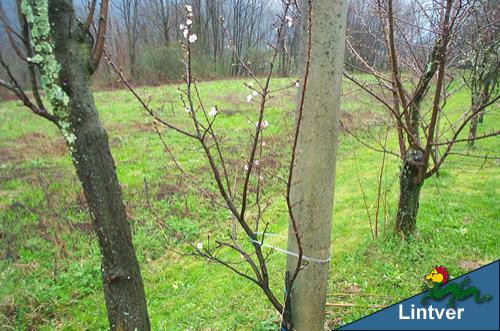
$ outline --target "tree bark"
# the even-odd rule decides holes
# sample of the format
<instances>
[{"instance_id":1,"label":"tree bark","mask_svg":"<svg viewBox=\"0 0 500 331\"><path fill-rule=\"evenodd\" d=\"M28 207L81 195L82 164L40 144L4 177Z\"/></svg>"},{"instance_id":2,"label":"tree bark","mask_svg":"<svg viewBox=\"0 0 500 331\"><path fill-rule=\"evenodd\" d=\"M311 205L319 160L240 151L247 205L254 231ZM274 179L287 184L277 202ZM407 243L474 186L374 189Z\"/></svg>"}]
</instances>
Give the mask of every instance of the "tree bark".
<instances>
[{"instance_id":1,"label":"tree bark","mask_svg":"<svg viewBox=\"0 0 500 331\"><path fill-rule=\"evenodd\" d=\"M469 134L469 139L468 144L470 148L474 147L475 139L477 135L477 131L478 123L479 119L481 118L479 114L477 115L475 115L471 120L471 122Z\"/></svg>"},{"instance_id":2,"label":"tree bark","mask_svg":"<svg viewBox=\"0 0 500 331\"><path fill-rule=\"evenodd\" d=\"M484 110L479 113L479 117L478 119L479 123L483 123L484 119L485 110L484 112Z\"/></svg>"},{"instance_id":3,"label":"tree bark","mask_svg":"<svg viewBox=\"0 0 500 331\"><path fill-rule=\"evenodd\" d=\"M473 87L471 92L472 96L472 111L474 112L478 109L483 105L489 102L491 90L490 89L490 82L489 77L484 79L484 81L479 81L474 83L475 88ZM469 133L469 140L468 144L471 149L474 145L477 134L478 123L483 123L484 117L485 109L482 110L472 118Z\"/></svg>"},{"instance_id":4,"label":"tree bark","mask_svg":"<svg viewBox=\"0 0 500 331\"><path fill-rule=\"evenodd\" d=\"M341 79L343 71L347 1L329 0L314 0L312 4L312 32L310 69L303 107L301 124L299 130L290 196L292 205L292 211L297 224L304 256L325 260L329 259L330 251L333 200L341 87ZM290 291L287 310L285 318L290 318L291 329L301 331L318 331L324 329L325 308L328 280L329 263L308 262L308 266L300 271ZM288 251L298 252L298 247L293 227L290 223L288 239ZM297 258L289 255L287 261L287 274L292 275L297 265ZM304 50L307 54L308 37L303 35ZM308 25L308 20L303 16L302 23ZM305 16L308 12L307 7L302 12Z\"/></svg>"},{"instance_id":5,"label":"tree bark","mask_svg":"<svg viewBox=\"0 0 500 331\"><path fill-rule=\"evenodd\" d=\"M70 147L73 162L82 185L90 211L95 231L97 235L102 256L102 276L108 319L112 330L150 330L150 325L147 310L145 294L139 266L132 243L131 231L127 218L120 185L118 181L106 131L99 119L91 89L91 51L92 43L89 35L82 31L82 24L76 20L72 0L49 0L49 18L51 23L57 61L61 64L60 83L70 100L68 107L69 123L76 137L74 145Z\"/></svg>"},{"instance_id":6,"label":"tree bark","mask_svg":"<svg viewBox=\"0 0 500 331\"><path fill-rule=\"evenodd\" d=\"M401 233L407 236L415 232L419 205L420 191L423 184L423 153L417 150L409 149L406 154L400 172L400 191L396 223L395 229L397 233Z\"/></svg>"}]
</instances>

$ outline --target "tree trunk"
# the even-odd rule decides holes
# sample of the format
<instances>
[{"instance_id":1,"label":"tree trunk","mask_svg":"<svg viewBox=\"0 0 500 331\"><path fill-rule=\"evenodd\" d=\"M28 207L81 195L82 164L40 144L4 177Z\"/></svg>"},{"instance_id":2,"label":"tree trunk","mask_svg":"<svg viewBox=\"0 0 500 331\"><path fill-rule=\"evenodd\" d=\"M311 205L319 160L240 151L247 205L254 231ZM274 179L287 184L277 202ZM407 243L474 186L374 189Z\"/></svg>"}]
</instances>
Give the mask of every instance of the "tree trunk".
<instances>
[{"instance_id":1,"label":"tree trunk","mask_svg":"<svg viewBox=\"0 0 500 331\"><path fill-rule=\"evenodd\" d=\"M479 117L478 119L479 123L483 123L484 119L485 110L484 109L479 113Z\"/></svg>"},{"instance_id":2,"label":"tree trunk","mask_svg":"<svg viewBox=\"0 0 500 331\"><path fill-rule=\"evenodd\" d=\"M415 232L419 205L420 191L423 184L423 155L421 151L410 149L407 152L400 171L400 192L397 215L396 224L395 228L396 232L404 234L405 236L410 235Z\"/></svg>"},{"instance_id":3,"label":"tree trunk","mask_svg":"<svg viewBox=\"0 0 500 331\"><path fill-rule=\"evenodd\" d=\"M473 148L475 141L475 139L477 135L477 131L479 116L481 115L477 114L471 119L471 123L470 128L469 135L468 139L470 139L468 142L469 147Z\"/></svg>"},{"instance_id":4,"label":"tree trunk","mask_svg":"<svg viewBox=\"0 0 500 331\"><path fill-rule=\"evenodd\" d=\"M91 44L90 37L82 32L81 23L77 22L71 0L49 0L49 18L52 26L56 58L61 65L60 84L71 100L68 106L69 124L76 137L74 144L69 147L78 176L82 184L100 246L102 257L102 278L109 322L112 330L149 330L150 326L147 311L145 294L139 266L132 243L131 233L122 197L121 188L116 175L114 161L111 154L106 131L99 119L91 90L91 70L90 66Z\"/></svg>"},{"instance_id":5,"label":"tree trunk","mask_svg":"<svg viewBox=\"0 0 500 331\"><path fill-rule=\"evenodd\" d=\"M471 111L474 112L477 110L480 105L481 94L482 88L483 83L480 80L473 82L471 90ZM471 118L468 140L469 138L468 145L471 149L473 147L477 133L479 114L477 114Z\"/></svg>"},{"instance_id":6,"label":"tree trunk","mask_svg":"<svg viewBox=\"0 0 500 331\"><path fill-rule=\"evenodd\" d=\"M479 85L479 88L473 88L471 92L472 96L471 108L474 113L481 107L489 101L490 97L489 85L489 81L484 81L476 82L475 86ZM468 143L469 147L473 147L474 145L477 134L478 123L483 123L483 120L485 109L483 109L471 119L469 134L469 139Z\"/></svg>"},{"instance_id":7,"label":"tree trunk","mask_svg":"<svg viewBox=\"0 0 500 331\"><path fill-rule=\"evenodd\" d=\"M296 161L293 172L290 196L292 205L292 211L297 224L304 256L326 261L322 263L309 261L307 267L300 271L291 289L287 289L290 293L289 299L286 303L285 326L288 330L309 331L324 330L325 304L327 295L333 201L341 88L344 54L347 1L327 0L312 1L312 41L310 71L306 88L305 99L296 150ZM294 230L290 223L288 238L288 251L299 252ZM296 257L289 255L287 259L287 274L292 276L298 262ZM308 34L303 37L303 54L307 53ZM308 20L303 16L303 24L308 24ZM307 4L302 13L308 13Z\"/></svg>"}]
</instances>

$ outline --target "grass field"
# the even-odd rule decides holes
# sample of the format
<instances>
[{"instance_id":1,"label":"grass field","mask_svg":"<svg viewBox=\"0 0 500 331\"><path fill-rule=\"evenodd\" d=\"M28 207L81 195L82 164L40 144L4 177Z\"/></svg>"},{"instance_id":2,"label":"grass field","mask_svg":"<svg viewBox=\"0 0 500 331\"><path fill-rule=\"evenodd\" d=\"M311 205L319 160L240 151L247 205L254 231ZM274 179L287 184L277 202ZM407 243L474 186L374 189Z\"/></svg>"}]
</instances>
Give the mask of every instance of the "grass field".
<instances>
[{"instance_id":1,"label":"grass field","mask_svg":"<svg viewBox=\"0 0 500 331\"><path fill-rule=\"evenodd\" d=\"M388 154L383 179L382 194L385 198L380 209L379 239L372 239L367 211L374 222L380 167L383 155L366 148L350 135L341 133L337 168L328 303L353 303L351 307L328 306L328 326L333 327L352 321L377 310L376 305L388 305L421 291L423 276L437 264L445 265L454 277L500 257L500 217L499 188L500 172L498 160L451 156L438 176L427 180L422 191L417 236L405 242L392 235L398 189L398 160ZM34 116L16 102L4 102L0 107L0 329L31 330L98 330L107 328L100 274L99 251L91 227L82 192L63 142L56 129L47 122ZM108 133L133 230L135 247L142 267L153 330L272 330L277 315L254 285L222 267L193 257L179 238L168 234L173 231L195 243L226 234L230 222L228 213L197 192L192 182L175 167L154 130L151 120L127 91L96 92L96 102ZM282 185L277 178L286 175L294 113L294 91L288 91L270 101L266 117L270 125L265 131L266 150L261 161L273 175L264 176L264 193L272 202L264 218L271 223L269 232L286 235L287 217ZM257 105L245 102L248 91L241 80L203 82L200 87L205 104L218 106L220 112L215 127L224 137L224 148L234 177L243 174L244 158L255 123ZM384 136L385 130L381 128L388 115L366 95L356 92L344 97L342 118L358 136L368 140ZM192 141L168 131L163 137L183 168L210 192L217 192L201 150ZM179 101L177 85L139 89L141 94L153 96L152 106L165 106L161 116L184 126L188 126L188 118ZM283 285L284 254L273 253L269 261L273 288L278 294ZM469 105L469 95L464 91L454 95L445 106L451 118L458 118ZM479 140L473 154L496 156L500 154L498 138ZM483 132L499 126L498 115L488 113L478 131ZM396 141L394 131L389 131L387 145L395 151ZM285 239L271 238L272 245L286 247ZM286 78L274 81L275 86L288 84ZM467 147L462 144L455 150L467 154Z\"/></svg>"}]
</instances>

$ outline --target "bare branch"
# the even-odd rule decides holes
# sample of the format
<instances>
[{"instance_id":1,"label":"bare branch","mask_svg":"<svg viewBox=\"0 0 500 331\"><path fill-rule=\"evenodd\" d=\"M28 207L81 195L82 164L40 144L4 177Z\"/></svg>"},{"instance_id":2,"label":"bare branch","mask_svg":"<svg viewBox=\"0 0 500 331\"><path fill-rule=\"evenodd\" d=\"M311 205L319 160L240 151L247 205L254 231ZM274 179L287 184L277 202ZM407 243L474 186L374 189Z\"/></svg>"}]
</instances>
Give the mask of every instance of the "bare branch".
<instances>
[{"instance_id":1,"label":"bare branch","mask_svg":"<svg viewBox=\"0 0 500 331\"><path fill-rule=\"evenodd\" d=\"M96 44L92 54L91 63L91 68L93 72L98 69L99 64L104 52L105 39L107 24L109 0L101 0L99 20L98 29L96 39Z\"/></svg>"},{"instance_id":2,"label":"bare branch","mask_svg":"<svg viewBox=\"0 0 500 331\"><path fill-rule=\"evenodd\" d=\"M88 33L90 31L90 27L92 24L94 16L96 5L96 0L90 0L89 10L85 24L83 28L84 33Z\"/></svg>"}]
</instances>

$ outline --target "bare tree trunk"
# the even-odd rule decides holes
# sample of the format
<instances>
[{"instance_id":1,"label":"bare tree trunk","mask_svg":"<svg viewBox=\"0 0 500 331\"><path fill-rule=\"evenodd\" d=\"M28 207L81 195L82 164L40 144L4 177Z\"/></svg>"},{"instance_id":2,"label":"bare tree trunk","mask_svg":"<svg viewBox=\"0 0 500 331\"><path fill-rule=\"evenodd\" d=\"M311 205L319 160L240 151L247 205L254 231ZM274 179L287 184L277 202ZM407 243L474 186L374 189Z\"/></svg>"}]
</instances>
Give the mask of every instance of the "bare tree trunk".
<instances>
[{"instance_id":1,"label":"bare tree trunk","mask_svg":"<svg viewBox=\"0 0 500 331\"><path fill-rule=\"evenodd\" d=\"M407 152L400 171L400 191L396 223L396 233L402 233L405 235L409 235L415 231L419 205L420 191L423 184L421 180L421 174L424 170L422 166L423 158L422 152L417 150L409 149Z\"/></svg>"},{"instance_id":2,"label":"bare tree trunk","mask_svg":"<svg viewBox=\"0 0 500 331\"><path fill-rule=\"evenodd\" d=\"M52 33L55 44L55 53L57 60L61 65L60 78L62 88L71 99L68 106L69 124L77 138L70 148L74 165L83 187L99 243L102 256L102 277L108 317L112 330L149 330L150 326L147 311L145 294L139 266L132 243L131 233L122 197L121 188L116 175L114 161L111 154L106 131L99 119L90 86L92 70L90 63L90 56L92 43L88 35L82 33L82 24L76 21L72 0L49 0L49 17L53 29Z\"/></svg>"},{"instance_id":3,"label":"bare tree trunk","mask_svg":"<svg viewBox=\"0 0 500 331\"><path fill-rule=\"evenodd\" d=\"M480 95L482 90L482 86L481 75L476 72L474 72L474 75L472 75L474 81L471 82L471 109L473 113L480 105ZM468 143L469 147L473 148L474 144L474 140L477 134L478 120L479 114L476 114L471 120L469 133L469 137L470 141ZM475 67L472 69L475 71L479 71L479 65L475 64Z\"/></svg>"},{"instance_id":4,"label":"bare tree trunk","mask_svg":"<svg viewBox=\"0 0 500 331\"><path fill-rule=\"evenodd\" d=\"M478 122L480 118L482 123L482 119L480 114L476 114L471 120L470 128L469 133L469 139L470 139L468 143L469 147L473 148L475 141L475 139L477 135L477 132ZM472 106L473 112L476 108L476 102L473 102L473 108Z\"/></svg>"},{"instance_id":5,"label":"bare tree trunk","mask_svg":"<svg viewBox=\"0 0 500 331\"><path fill-rule=\"evenodd\" d=\"M290 291L289 302L291 329L302 331L318 331L324 329L324 320L329 264L333 200L341 87L341 78L343 70L347 1L331 0L312 0L312 32L310 72L306 88L296 152L296 161L293 172L291 192L292 211L297 223L304 255L326 261L323 263L309 262L306 268L300 271ZM289 228L288 251L298 252L296 237L291 224ZM297 257L287 256L287 273L292 275L297 265ZM306 17L302 17L303 24L308 24ZM308 38L304 36L303 41L307 46ZM308 13L307 7L301 12Z\"/></svg>"},{"instance_id":6,"label":"bare tree trunk","mask_svg":"<svg viewBox=\"0 0 500 331\"><path fill-rule=\"evenodd\" d=\"M475 89L473 88L471 92L472 94L472 111L474 112L485 104L489 102L491 94L489 77L483 81L475 82L475 85L480 87ZM469 133L469 139L468 146L473 148L477 134L478 123L483 123L485 108L472 118Z\"/></svg>"}]
</instances>

